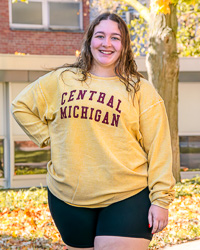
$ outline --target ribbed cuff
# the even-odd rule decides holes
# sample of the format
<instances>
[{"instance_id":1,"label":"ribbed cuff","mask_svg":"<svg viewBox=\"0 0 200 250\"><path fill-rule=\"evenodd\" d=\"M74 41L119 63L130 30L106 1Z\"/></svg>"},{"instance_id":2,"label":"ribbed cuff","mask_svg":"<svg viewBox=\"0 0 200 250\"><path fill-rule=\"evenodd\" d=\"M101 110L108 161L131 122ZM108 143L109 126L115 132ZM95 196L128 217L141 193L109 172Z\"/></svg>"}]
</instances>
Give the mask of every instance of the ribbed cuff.
<instances>
[{"instance_id":1,"label":"ribbed cuff","mask_svg":"<svg viewBox=\"0 0 200 250\"><path fill-rule=\"evenodd\" d=\"M169 205L171 205L167 203L160 200L156 200L151 203L154 205L156 205L163 208L168 209L169 209Z\"/></svg>"}]
</instances>

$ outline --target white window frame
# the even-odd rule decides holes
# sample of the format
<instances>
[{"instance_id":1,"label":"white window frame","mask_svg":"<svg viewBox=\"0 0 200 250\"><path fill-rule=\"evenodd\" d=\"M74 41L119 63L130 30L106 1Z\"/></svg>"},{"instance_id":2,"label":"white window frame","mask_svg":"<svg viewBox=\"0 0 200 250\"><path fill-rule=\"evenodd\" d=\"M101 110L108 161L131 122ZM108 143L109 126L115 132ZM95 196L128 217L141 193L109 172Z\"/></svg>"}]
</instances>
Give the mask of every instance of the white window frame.
<instances>
[{"instance_id":1,"label":"white window frame","mask_svg":"<svg viewBox=\"0 0 200 250\"><path fill-rule=\"evenodd\" d=\"M13 23L12 18L12 0L8 0L9 2L9 24L11 28L18 29L27 29L32 30L30 29L47 30L83 30L83 9L82 0L29 0L32 2L41 2L42 4L42 25L26 24L17 24ZM76 26L62 26L50 25L49 12L49 2L66 3L79 3L80 5L80 19L79 26L75 27Z\"/></svg>"},{"instance_id":2,"label":"white window frame","mask_svg":"<svg viewBox=\"0 0 200 250\"><path fill-rule=\"evenodd\" d=\"M3 154L4 160L4 177L2 178L0 178L0 188L3 187L8 187L9 171L9 160L8 149L9 151L8 145L9 129L10 128L6 125L9 124L9 114L7 106L8 104L8 96L7 87L6 83L2 82L0 83L3 84L3 115L3 133L0 134L0 139L3 140L4 156Z\"/></svg>"},{"instance_id":3,"label":"white window frame","mask_svg":"<svg viewBox=\"0 0 200 250\"><path fill-rule=\"evenodd\" d=\"M15 141L31 141L31 139L26 135L17 135L12 137L12 143L11 141L13 153L12 164L12 187L15 188L23 187L40 186L47 186L46 181L46 175L48 174L39 174L21 175L14 175L15 167Z\"/></svg>"},{"instance_id":4,"label":"white window frame","mask_svg":"<svg viewBox=\"0 0 200 250\"><path fill-rule=\"evenodd\" d=\"M6 146L5 143L6 145L5 140L6 140L5 136L1 136L0 134L0 140L4 141L3 142L3 153L4 167L4 172L3 170L4 174L4 177L1 177L0 180L6 179L5 178L5 174L6 176L5 171L5 159L6 161L5 154L5 150L6 152L5 147ZM1 187L1 183L0 185Z\"/></svg>"},{"instance_id":5,"label":"white window frame","mask_svg":"<svg viewBox=\"0 0 200 250\"><path fill-rule=\"evenodd\" d=\"M4 187L15 188L27 188L33 186L47 186L46 179L46 175L48 174L22 175L14 175L15 167L15 144L14 146L15 141L29 141L31 140L25 133L21 135L14 135L13 130L13 124L10 120L14 119L10 111L10 107L12 100L13 96L12 91L12 86L21 82L11 82L7 83L7 93L8 97L6 109L9 115L9 121L5 124L9 124L9 135L8 139L9 143L8 142L8 147L7 149L4 143L4 154L6 158L6 152L8 153L8 157L7 161L7 165L6 172L4 172L4 176L6 175L7 177L4 182ZM1 184L1 180L0 178L0 182ZM25 82L28 83L29 85L29 82Z\"/></svg>"},{"instance_id":6,"label":"white window frame","mask_svg":"<svg viewBox=\"0 0 200 250\"><path fill-rule=\"evenodd\" d=\"M10 114L10 92L9 83L5 82L1 82L1 84L3 84L3 126L3 133L0 134L0 139L4 140L3 141L4 153L3 158L4 156L4 177L2 178L0 178L0 188L6 188L10 187L10 172L11 174L10 167L11 160L10 155L11 152L10 147Z\"/></svg>"}]
</instances>

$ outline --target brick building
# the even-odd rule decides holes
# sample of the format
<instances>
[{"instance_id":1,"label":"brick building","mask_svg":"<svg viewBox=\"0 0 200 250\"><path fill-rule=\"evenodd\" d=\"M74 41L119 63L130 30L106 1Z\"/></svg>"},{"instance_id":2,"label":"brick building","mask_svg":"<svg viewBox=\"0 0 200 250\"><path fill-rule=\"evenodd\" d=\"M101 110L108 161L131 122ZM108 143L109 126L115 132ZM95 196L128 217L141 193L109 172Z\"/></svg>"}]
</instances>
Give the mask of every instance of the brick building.
<instances>
[{"instance_id":1,"label":"brick building","mask_svg":"<svg viewBox=\"0 0 200 250\"><path fill-rule=\"evenodd\" d=\"M89 23L89 2L85 0L69 1L65 0L60 1L36 0L30 0L28 4L20 2L14 3L10 0L6 0L4 1L0 1L0 26L1 30L0 35L0 53L7 54L13 54L17 51L23 53L33 55L74 55L76 50L79 50L84 31Z\"/></svg>"}]
</instances>

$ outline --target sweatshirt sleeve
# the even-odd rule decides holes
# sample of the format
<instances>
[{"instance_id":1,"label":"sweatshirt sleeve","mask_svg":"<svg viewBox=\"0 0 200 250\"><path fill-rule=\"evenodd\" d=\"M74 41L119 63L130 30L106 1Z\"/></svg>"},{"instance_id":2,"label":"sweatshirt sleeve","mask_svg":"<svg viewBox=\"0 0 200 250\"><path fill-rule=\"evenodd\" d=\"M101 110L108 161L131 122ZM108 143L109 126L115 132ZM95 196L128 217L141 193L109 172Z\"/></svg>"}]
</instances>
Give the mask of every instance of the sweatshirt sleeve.
<instances>
[{"instance_id":1,"label":"sweatshirt sleeve","mask_svg":"<svg viewBox=\"0 0 200 250\"><path fill-rule=\"evenodd\" d=\"M140 117L140 129L143 139L143 147L148 157L148 185L150 192L150 199L152 204L168 209L169 205L173 200L175 194L173 188L175 184L175 180L173 176L172 169L172 157L171 140L169 128L168 120L163 100L157 93L156 90L151 88L149 95L151 103L145 102L149 105L145 107L145 109L141 110ZM147 95L144 99L149 98Z\"/></svg>"},{"instance_id":2,"label":"sweatshirt sleeve","mask_svg":"<svg viewBox=\"0 0 200 250\"><path fill-rule=\"evenodd\" d=\"M48 108L46 100L40 84L39 78L38 80L28 85L14 100L11 105L11 111L15 119L20 126L33 142L41 148L46 146L50 144L50 139L48 129L47 118Z\"/></svg>"}]
</instances>

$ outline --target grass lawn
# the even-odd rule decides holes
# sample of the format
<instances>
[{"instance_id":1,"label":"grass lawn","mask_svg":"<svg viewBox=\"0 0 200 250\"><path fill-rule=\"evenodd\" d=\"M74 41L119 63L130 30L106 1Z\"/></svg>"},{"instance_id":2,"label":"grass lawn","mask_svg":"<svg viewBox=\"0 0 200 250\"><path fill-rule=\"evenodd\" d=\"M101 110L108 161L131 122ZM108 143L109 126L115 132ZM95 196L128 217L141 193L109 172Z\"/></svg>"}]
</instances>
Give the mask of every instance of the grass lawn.
<instances>
[{"instance_id":1,"label":"grass lawn","mask_svg":"<svg viewBox=\"0 0 200 250\"><path fill-rule=\"evenodd\" d=\"M1 190L0 193L0 249L18 249L22 250L43 249L55 249L64 250L66 248L61 239L57 230L54 225L49 212L47 201L47 192L46 188L31 188L27 190ZM165 246L186 242L191 240L200 239L200 177L197 177L190 180L184 180L180 183L177 183L175 187L176 193L176 198L170 206L169 213L169 225L161 232L154 235L149 248L150 250L161 249Z\"/></svg>"}]
</instances>

